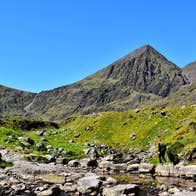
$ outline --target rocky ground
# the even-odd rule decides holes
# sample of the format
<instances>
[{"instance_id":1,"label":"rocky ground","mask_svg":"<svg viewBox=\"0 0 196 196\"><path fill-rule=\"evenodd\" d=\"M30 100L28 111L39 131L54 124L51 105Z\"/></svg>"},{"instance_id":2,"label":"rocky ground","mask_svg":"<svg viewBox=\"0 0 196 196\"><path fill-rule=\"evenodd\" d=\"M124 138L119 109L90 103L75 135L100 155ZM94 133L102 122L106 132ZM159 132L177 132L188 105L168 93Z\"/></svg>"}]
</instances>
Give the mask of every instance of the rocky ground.
<instances>
[{"instance_id":1,"label":"rocky ground","mask_svg":"<svg viewBox=\"0 0 196 196\"><path fill-rule=\"evenodd\" d=\"M107 196L130 195L155 195L168 196L166 195L187 196L196 195L196 184L195 180L196 174L196 165L185 166L181 164L174 166L170 164L159 165L155 167L153 164L145 163L141 163L141 161L136 161L138 157L134 156L131 160L131 155L127 155L123 162L123 156L115 153L101 158L97 158L96 151L90 147L87 153L90 157L79 160L70 160L65 157L63 158L56 158L49 155L47 157L50 163L45 163L29 162L24 159L25 155L13 153L12 151L5 149L1 149L0 152L4 161L12 161L14 165L0 170L0 195L38 195L42 196L57 195L102 195Z\"/></svg>"}]
</instances>

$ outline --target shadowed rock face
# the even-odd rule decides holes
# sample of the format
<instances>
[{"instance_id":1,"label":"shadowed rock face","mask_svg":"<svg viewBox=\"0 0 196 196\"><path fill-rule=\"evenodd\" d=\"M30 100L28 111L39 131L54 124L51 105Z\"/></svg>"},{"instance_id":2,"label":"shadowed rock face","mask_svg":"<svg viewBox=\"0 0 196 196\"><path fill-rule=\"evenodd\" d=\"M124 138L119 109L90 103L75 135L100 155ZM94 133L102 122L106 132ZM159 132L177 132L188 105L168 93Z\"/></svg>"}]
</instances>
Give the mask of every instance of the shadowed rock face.
<instances>
[{"instance_id":1,"label":"shadowed rock face","mask_svg":"<svg viewBox=\"0 0 196 196\"><path fill-rule=\"evenodd\" d=\"M192 62L194 63L191 63L187 65L183 68L183 73L188 77L191 82L191 83L195 83L196 81L196 62Z\"/></svg>"},{"instance_id":2,"label":"shadowed rock face","mask_svg":"<svg viewBox=\"0 0 196 196\"><path fill-rule=\"evenodd\" d=\"M58 88L48 91L44 91L38 94L32 103L26 107L26 116L29 117L40 118L47 120L62 120L72 115L85 114L101 111L115 110L120 111L126 110L132 108L141 103L147 103L151 101L165 97L171 92L177 91L182 86L188 83L188 81L182 73L181 69L167 59L150 46L146 45L125 56L107 67L88 77L76 83Z\"/></svg>"},{"instance_id":3,"label":"shadowed rock face","mask_svg":"<svg viewBox=\"0 0 196 196\"><path fill-rule=\"evenodd\" d=\"M128 87L128 88L144 93L152 93L164 97L168 95L171 91L175 91L179 89L181 85L187 84L187 79L182 75L182 71L176 65L169 61L163 56L150 46L146 45L138 49L117 61L113 63L113 64L90 77L91 78L97 75L102 78L113 80L117 80L115 84L120 88Z\"/></svg>"}]
</instances>

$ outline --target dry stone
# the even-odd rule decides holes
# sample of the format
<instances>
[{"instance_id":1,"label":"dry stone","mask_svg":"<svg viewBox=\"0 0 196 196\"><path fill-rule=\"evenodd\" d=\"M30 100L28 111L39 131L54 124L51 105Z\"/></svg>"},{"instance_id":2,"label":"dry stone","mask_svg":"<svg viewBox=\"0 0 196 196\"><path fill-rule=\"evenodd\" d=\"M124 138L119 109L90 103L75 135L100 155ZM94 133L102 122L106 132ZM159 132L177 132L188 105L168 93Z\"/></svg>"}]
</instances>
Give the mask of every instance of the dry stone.
<instances>
[{"instance_id":1,"label":"dry stone","mask_svg":"<svg viewBox=\"0 0 196 196\"><path fill-rule=\"evenodd\" d=\"M103 190L103 196L114 196L127 195L132 193L137 194L139 190L139 189L138 185L132 184L120 184L113 187L107 188L105 188Z\"/></svg>"},{"instance_id":2,"label":"dry stone","mask_svg":"<svg viewBox=\"0 0 196 196\"><path fill-rule=\"evenodd\" d=\"M156 167L152 164L148 163L142 163L140 164L139 165L139 172L142 173L153 173L155 168Z\"/></svg>"},{"instance_id":3,"label":"dry stone","mask_svg":"<svg viewBox=\"0 0 196 196\"><path fill-rule=\"evenodd\" d=\"M87 176L80 179L79 179L77 183L78 187L78 191L80 191L82 193L86 194L96 191L98 191L101 185L102 185L102 181L101 181L99 176L95 175L91 175L93 176Z\"/></svg>"}]
</instances>

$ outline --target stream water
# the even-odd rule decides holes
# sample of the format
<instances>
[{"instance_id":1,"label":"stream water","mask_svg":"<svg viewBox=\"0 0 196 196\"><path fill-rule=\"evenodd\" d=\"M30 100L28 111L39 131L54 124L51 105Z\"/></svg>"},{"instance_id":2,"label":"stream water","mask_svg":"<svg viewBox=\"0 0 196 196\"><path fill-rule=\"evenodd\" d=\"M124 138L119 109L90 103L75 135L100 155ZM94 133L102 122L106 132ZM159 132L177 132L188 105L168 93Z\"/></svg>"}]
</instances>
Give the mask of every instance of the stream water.
<instances>
[{"instance_id":1,"label":"stream water","mask_svg":"<svg viewBox=\"0 0 196 196\"><path fill-rule=\"evenodd\" d=\"M114 178L121 184L128 184L130 183L139 185L140 189L139 196L157 196L161 189L167 189L161 191L165 191L172 188L176 188L180 190L183 190L190 191L190 189L192 189L191 191L196 190L196 179L186 179L170 177L153 177L152 175L130 174L113 174L115 175L110 175Z\"/></svg>"}]
</instances>

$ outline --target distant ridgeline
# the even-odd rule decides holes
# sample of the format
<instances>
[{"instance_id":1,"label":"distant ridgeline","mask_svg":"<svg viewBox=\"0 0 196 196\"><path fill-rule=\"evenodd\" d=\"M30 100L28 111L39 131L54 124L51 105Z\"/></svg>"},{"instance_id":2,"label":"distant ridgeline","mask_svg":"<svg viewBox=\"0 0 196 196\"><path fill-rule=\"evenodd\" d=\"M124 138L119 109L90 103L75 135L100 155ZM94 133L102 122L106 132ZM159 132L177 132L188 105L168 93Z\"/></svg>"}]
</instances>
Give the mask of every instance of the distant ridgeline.
<instances>
[{"instance_id":1,"label":"distant ridgeline","mask_svg":"<svg viewBox=\"0 0 196 196\"><path fill-rule=\"evenodd\" d=\"M78 82L47 91L43 91L37 94L12 89L4 86L0 86L0 117L18 117L29 118L39 120L61 122L65 122L68 118L86 114L107 111L125 111L133 108L140 107L140 108L153 103L157 106L163 105L166 106L174 106L191 105L196 104L196 92L195 88L196 68L196 63L192 63L182 69L167 59L148 44L121 58L110 65Z\"/></svg>"}]
</instances>

